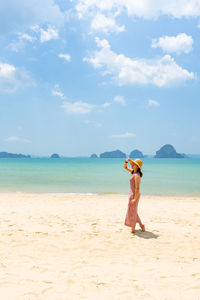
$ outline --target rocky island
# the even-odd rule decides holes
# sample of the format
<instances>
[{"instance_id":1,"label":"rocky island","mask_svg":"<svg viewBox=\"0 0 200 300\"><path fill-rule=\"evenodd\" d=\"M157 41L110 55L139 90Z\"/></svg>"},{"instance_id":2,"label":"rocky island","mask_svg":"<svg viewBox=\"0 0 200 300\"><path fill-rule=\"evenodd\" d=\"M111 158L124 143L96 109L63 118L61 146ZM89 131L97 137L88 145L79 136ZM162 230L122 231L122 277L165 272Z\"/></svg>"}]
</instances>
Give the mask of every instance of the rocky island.
<instances>
[{"instance_id":1,"label":"rocky island","mask_svg":"<svg viewBox=\"0 0 200 300\"><path fill-rule=\"evenodd\" d=\"M51 158L60 158L60 156L56 153L55 153L51 155Z\"/></svg>"},{"instance_id":2,"label":"rocky island","mask_svg":"<svg viewBox=\"0 0 200 300\"><path fill-rule=\"evenodd\" d=\"M172 145L168 144L166 144L157 151L155 156L153 157L156 158L183 158L186 156L183 154L177 153L175 149Z\"/></svg>"},{"instance_id":3,"label":"rocky island","mask_svg":"<svg viewBox=\"0 0 200 300\"><path fill-rule=\"evenodd\" d=\"M129 156L131 158L144 158L144 156L142 152L136 149L132 151Z\"/></svg>"},{"instance_id":4,"label":"rocky island","mask_svg":"<svg viewBox=\"0 0 200 300\"><path fill-rule=\"evenodd\" d=\"M92 158L97 158L99 157L95 154L93 154L89 157Z\"/></svg>"},{"instance_id":5,"label":"rocky island","mask_svg":"<svg viewBox=\"0 0 200 300\"><path fill-rule=\"evenodd\" d=\"M120 151L120 150L117 150L109 152L105 152L101 154L100 153L100 158L126 158L126 154Z\"/></svg>"},{"instance_id":6,"label":"rocky island","mask_svg":"<svg viewBox=\"0 0 200 300\"><path fill-rule=\"evenodd\" d=\"M5 152L0 152L0 158L31 158L31 156L30 155L18 154L11 153Z\"/></svg>"}]
</instances>

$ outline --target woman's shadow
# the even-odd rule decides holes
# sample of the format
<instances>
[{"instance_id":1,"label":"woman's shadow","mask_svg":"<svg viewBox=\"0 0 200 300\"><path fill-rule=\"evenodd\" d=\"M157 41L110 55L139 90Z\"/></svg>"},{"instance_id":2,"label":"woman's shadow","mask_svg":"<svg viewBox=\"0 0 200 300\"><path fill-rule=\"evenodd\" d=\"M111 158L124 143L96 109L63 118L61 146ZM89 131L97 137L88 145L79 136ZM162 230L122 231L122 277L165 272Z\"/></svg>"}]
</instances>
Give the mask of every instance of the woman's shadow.
<instances>
[{"instance_id":1,"label":"woman's shadow","mask_svg":"<svg viewBox=\"0 0 200 300\"><path fill-rule=\"evenodd\" d=\"M132 235L136 235L141 238L148 239L152 239L152 238L156 239L160 236L149 231L142 232L144 231L140 230L135 230L135 233Z\"/></svg>"}]
</instances>

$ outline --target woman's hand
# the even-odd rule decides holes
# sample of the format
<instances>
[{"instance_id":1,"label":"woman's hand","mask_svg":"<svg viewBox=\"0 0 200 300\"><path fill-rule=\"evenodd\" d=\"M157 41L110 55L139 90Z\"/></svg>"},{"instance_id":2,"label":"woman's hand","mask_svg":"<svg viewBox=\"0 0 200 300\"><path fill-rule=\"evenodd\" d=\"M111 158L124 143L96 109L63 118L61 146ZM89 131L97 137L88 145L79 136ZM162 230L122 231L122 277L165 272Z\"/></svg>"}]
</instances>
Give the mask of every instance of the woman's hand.
<instances>
[{"instance_id":1,"label":"woman's hand","mask_svg":"<svg viewBox=\"0 0 200 300\"><path fill-rule=\"evenodd\" d=\"M133 204L137 202L135 201L137 200L133 199L131 201L130 199L130 204L132 204L133 206Z\"/></svg>"},{"instance_id":2,"label":"woman's hand","mask_svg":"<svg viewBox=\"0 0 200 300\"><path fill-rule=\"evenodd\" d=\"M127 167L127 164L129 160L130 162L130 158L127 158L124 163L123 168L129 172L132 173L133 170Z\"/></svg>"}]
</instances>

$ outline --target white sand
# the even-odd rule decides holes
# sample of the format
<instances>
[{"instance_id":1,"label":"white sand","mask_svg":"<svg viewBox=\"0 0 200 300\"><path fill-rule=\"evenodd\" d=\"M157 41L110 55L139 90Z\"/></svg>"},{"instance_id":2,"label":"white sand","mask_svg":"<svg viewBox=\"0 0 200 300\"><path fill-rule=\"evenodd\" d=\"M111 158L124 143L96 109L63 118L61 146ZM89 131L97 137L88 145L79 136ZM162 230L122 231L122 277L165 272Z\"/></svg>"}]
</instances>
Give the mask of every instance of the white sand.
<instances>
[{"instance_id":1,"label":"white sand","mask_svg":"<svg viewBox=\"0 0 200 300\"><path fill-rule=\"evenodd\" d=\"M147 232L143 233L136 226L136 235L131 235L129 227L123 225L129 196L99 195L30 194L20 193L5 194L1 193L0 198L1 217L0 222L0 300L30 300L34 299L49 300L109 299L130 300L156 299L161 300L200 300L200 198L142 196L139 205L139 214L146 227Z\"/></svg>"}]
</instances>

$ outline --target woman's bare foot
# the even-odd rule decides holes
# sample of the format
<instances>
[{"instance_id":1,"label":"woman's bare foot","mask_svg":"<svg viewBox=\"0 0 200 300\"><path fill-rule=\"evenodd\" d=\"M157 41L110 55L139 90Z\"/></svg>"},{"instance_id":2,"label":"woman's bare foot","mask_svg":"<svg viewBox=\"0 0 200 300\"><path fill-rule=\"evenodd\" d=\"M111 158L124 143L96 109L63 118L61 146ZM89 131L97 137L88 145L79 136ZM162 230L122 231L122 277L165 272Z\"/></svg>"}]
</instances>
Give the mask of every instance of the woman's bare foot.
<instances>
[{"instance_id":1,"label":"woman's bare foot","mask_svg":"<svg viewBox=\"0 0 200 300\"><path fill-rule=\"evenodd\" d=\"M141 226L142 231L145 232L145 225L143 223Z\"/></svg>"},{"instance_id":2,"label":"woman's bare foot","mask_svg":"<svg viewBox=\"0 0 200 300\"><path fill-rule=\"evenodd\" d=\"M135 233L135 228L132 228L131 231L131 233Z\"/></svg>"}]
</instances>

